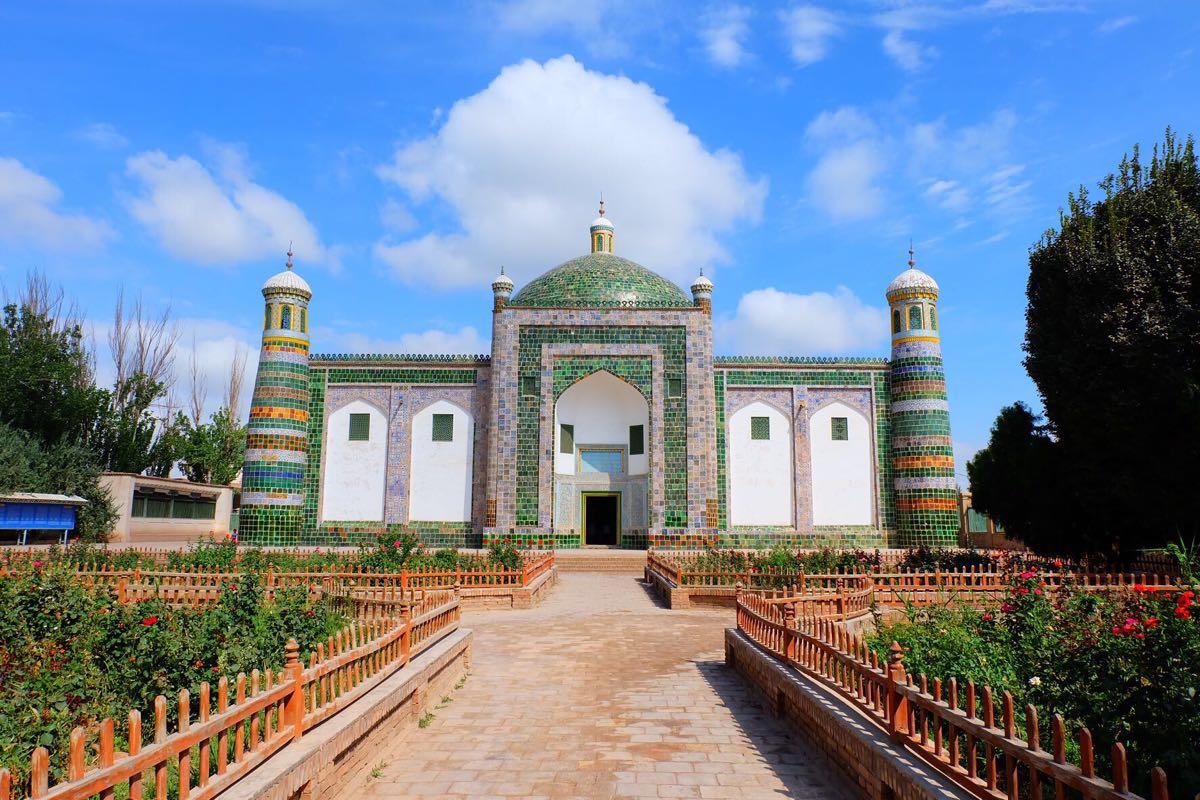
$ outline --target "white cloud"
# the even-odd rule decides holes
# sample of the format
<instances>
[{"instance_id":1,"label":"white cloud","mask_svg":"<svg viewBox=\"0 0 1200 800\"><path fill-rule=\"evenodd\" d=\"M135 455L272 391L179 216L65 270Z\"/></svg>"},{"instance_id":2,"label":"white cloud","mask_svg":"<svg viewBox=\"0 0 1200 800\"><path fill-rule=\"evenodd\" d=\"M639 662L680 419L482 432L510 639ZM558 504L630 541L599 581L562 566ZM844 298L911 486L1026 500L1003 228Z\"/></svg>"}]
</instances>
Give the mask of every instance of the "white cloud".
<instances>
[{"instance_id":1,"label":"white cloud","mask_svg":"<svg viewBox=\"0 0 1200 800\"><path fill-rule=\"evenodd\" d=\"M393 198L388 198L380 210L380 221L388 230L401 233L406 232L414 228L417 222L410 210L403 204Z\"/></svg>"},{"instance_id":2,"label":"white cloud","mask_svg":"<svg viewBox=\"0 0 1200 800\"><path fill-rule=\"evenodd\" d=\"M717 236L743 222L759 219L767 181L749 179L738 156L725 150L711 151L668 110L665 100L644 83L590 71L569 56L541 63L527 61L505 68L485 90L455 103L435 135L400 146L391 162L378 168L381 177L405 189L414 203L435 200L447 204L457 215L458 229L402 241L386 240L376 243L375 254L403 281L449 287L486 284L503 264L519 282L587 249L587 227L602 192L617 230L617 252L682 281L691 279L698 267L711 265L725 256Z\"/></svg>"},{"instance_id":3,"label":"white cloud","mask_svg":"<svg viewBox=\"0 0 1200 800\"><path fill-rule=\"evenodd\" d=\"M885 162L877 146L873 142L866 141L829 150L819 160L806 181L810 201L836 221L844 221L873 216L883 208L884 192L877 182L884 171Z\"/></svg>"},{"instance_id":4,"label":"white cloud","mask_svg":"<svg viewBox=\"0 0 1200 800\"><path fill-rule=\"evenodd\" d=\"M859 108L852 106L844 106L832 111L823 111L806 127L805 136L811 142L841 144L846 142L875 137L878 133L878 128L875 122Z\"/></svg>"},{"instance_id":5,"label":"white cloud","mask_svg":"<svg viewBox=\"0 0 1200 800\"><path fill-rule=\"evenodd\" d=\"M840 286L832 293L795 294L768 288L751 291L740 299L735 316L720 321L717 328L722 349L751 355L766 354L791 354L808 355L834 353L843 354L883 348L889 335L887 309L866 305L848 288Z\"/></svg>"},{"instance_id":6,"label":"white cloud","mask_svg":"<svg viewBox=\"0 0 1200 800\"><path fill-rule=\"evenodd\" d=\"M116 235L107 222L80 214L64 213L58 209L62 196L61 190L50 180L26 167L18 160L11 158L0 158L0 239L56 250L80 250L102 246Z\"/></svg>"},{"instance_id":7,"label":"white cloud","mask_svg":"<svg viewBox=\"0 0 1200 800\"><path fill-rule=\"evenodd\" d=\"M718 66L732 68L739 66L746 57L745 41L749 34L749 27L748 23L751 13L750 9L744 6L732 5L712 12L706 15L700 34L710 60Z\"/></svg>"},{"instance_id":8,"label":"white cloud","mask_svg":"<svg viewBox=\"0 0 1200 800\"><path fill-rule=\"evenodd\" d=\"M924 195L945 209L958 212L966 210L970 205L970 192L956 180L934 180L925 190Z\"/></svg>"},{"instance_id":9,"label":"white cloud","mask_svg":"<svg viewBox=\"0 0 1200 800\"><path fill-rule=\"evenodd\" d=\"M497 29L506 35L536 36L552 33L565 32L575 38L589 53L606 57L626 57L632 50L631 42L644 27L656 25L656 15L648 14L641 5L614 0L601 4L593 0L505 0L496 7Z\"/></svg>"},{"instance_id":10,"label":"white cloud","mask_svg":"<svg viewBox=\"0 0 1200 800\"><path fill-rule=\"evenodd\" d=\"M100 122L87 125L77 131L75 135L79 139L102 149L118 149L126 147L129 143L127 138L116 129L112 124Z\"/></svg>"},{"instance_id":11,"label":"white cloud","mask_svg":"<svg viewBox=\"0 0 1200 800\"><path fill-rule=\"evenodd\" d=\"M407 354L476 354L489 353L491 349L490 342L484 340L473 326L465 326L457 330L446 330L432 329L420 332L402 334L398 339L380 339L353 332L343 332L330 335L341 352L360 353Z\"/></svg>"},{"instance_id":12,"label":"white cloud","mask_svg":"<svg viewBox=\"0 0 1200 800\"><path fill-rule=\"evenodd\" d=\"M822 60L828 52L830 41L839 31L840 26L837 17L831 12L819 7L810 5L802 5L780 12L780 17L793 59L799 66L807 66Z\"/></svg>"},{"instance_id":13,"label":"white cloud","mask_svg":"<svg viewBox=\"0 0 1200 800\"><path fill-rule=\"evenodd\" d=\"M904 69L911 72L921 69L929 59L935 57L937 52L935 48L924 46L906 37L901 29L892 29L883 37L882 44L885 53Z\"/></svg>"},{"instance_id":14,"label":"white cloud","mask_svg":"<svg viewBox=\"0 0 1200 800\"><path fill-rule=\"evenodd\" d=\"M1106 20L1096 29L1103 34L1109 34L1135 23L1139 20L1136 16L1122 16Z\"/></svg>"},{"instance_id":15,"label":"white cloud","mask_svg":"<svg viewBox=\"0 0 1200 800\"><path fill-rule=\"evenodd\" d=\"M126 162L127 174L140 184L141 193L129 201L130 211L158 240L167 251L180 259L203 264L230 264L280 256L291 243L302 261L337 264L333 253L321 244L317 231L298 206L276 192L250 180L243 153L231 146L210 147L216 174L188 155L172 158L161 151L147 151L131 157Z\"/></svg>"}]
</instances>

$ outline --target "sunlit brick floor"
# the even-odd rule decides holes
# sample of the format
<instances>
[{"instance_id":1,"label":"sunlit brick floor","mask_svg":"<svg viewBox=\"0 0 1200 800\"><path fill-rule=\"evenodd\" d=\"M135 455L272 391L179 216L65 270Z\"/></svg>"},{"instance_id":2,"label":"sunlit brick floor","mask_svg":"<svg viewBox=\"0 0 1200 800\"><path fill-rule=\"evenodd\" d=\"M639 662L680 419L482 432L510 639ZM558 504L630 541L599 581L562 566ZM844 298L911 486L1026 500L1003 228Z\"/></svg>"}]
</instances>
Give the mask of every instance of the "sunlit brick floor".
<instances>
[{"instance_id":1,"label":"sunlit brick floor","mask_svg":"<svg viewBox=\"0 0 1200 800\"><path fill-rule=\"evenodd\" d=\"M379 755L378 777L363 777L343 792L357 797L548 798L849 798L855 796L812 747L788 733L753 700L739 677L723 665L722 631L732 620L732 611L669 611L658 607L632 575L565 574L543 605L530 611L485 611L465 614L464 625L475 630L470 678L425 729L412 729Z\"/></svg>"}]
</instances>

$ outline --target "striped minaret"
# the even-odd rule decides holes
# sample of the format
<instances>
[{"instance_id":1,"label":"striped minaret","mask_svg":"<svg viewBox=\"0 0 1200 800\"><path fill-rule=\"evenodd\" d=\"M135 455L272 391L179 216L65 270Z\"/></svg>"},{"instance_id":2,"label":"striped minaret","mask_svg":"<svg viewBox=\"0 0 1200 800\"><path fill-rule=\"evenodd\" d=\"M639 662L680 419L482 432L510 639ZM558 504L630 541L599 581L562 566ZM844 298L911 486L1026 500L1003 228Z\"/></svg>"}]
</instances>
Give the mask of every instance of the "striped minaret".
<instances>
[{"instance_id":1,"label":"striped minaret","mask_svg":"<svg viewBox=\"0 0 1200 800\"><path fill-rule=\"evenodd\" d=\"M289 247L286 269L268 279L262 288L265 304L262 343L248 425L247 441L242 481L242 496L238 540L256 544L297 544L301 533L304 497L304 479L308 445L309 366L308 306L312 293L308 283L293 271L292 252Z\"/></svg>"},{"instance_id":2,"label":"striped minaret","mask_svg":"<svg viewBox=\"0 0 1200 800\"><path fill-rule=\"evenodd\" d=\"M916 269L911 246L907 270L894 279L887 289L892 335L890 402L891 449L897 532L900 546L955 546L958 541L959 522L957 489L937 313L938 285L928 274Z\"/></svg>"}]
</instances>

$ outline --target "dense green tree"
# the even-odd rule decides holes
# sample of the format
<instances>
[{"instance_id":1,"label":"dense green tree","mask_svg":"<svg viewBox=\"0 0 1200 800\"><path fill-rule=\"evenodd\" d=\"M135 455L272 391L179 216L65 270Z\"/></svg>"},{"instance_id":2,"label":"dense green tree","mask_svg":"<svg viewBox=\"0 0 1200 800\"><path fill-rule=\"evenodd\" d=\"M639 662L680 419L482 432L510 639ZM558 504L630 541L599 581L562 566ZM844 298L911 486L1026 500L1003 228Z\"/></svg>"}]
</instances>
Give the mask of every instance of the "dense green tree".
<instances>
[{"instance_id":1,"label":"dense green tree","mask_svg":"<svg viewBox=\"0 0 1200 800\"><path fill-rule=\"evenodd\" d=\"M98 481L101 469L93 452L85 447L63 441L47 446L31 434L0 423L0 494L18 491L56 493L80 496L89 502L78 513L76 536L87 541L104 540L117 520L117 511L107 491Z\"/></svg>"},{"instance_id":2,"label":"dense green tree","mask_svg":"<svg viewBox=\"0 0 1200 800\"><path fill-rule=\"evenodd\" d=\"M0 422L31 433L42 442L53 443L66 439L79 442L93 438L97 422L109 400L107 393L93 384L89 352L80 326L73 321L56 318L35 303L23 302L5 305L0 330Z\"/></svg>"},{"instance_id":3,"label":"dense green tree","mask_svg":"<svg viewBox=\"0 0 1200 800\"><path fill-rule=\"evenodd\" d=\"M1056 480L1033 481L1028 487L1030 504L1044 509L1047 495L1069 508L1079 531L1091 531L1090 546L1102 549L1097 542L1124 549L1161 544L1200 533L1200 519L1190 506L1196 464L1200 462L1200 174L1191 138L1182 145L1168 129L1164 144L1156 147L1149 165L1143 164L1136 148L1100 186L1104 198L1094 202L1085 188L1070 196L1057 230L1048 231L1030 253L1025 365L1041 396L1047 420L1044 430L1029 429L1029 437L1043 437L1054 454ZM986 455L971 480L975 496L987 498L981 507L1012 531L1026 523L1011 505L986 506L1009 495L1026 477L988 468ZM1062 542L1054 514L1027 521L1026 541L1045 550ZM1032 441L1025 446L1031 453L1043 446Z\"/></svg>"},{"instance_id":4,"label":"dense green tree","mask_svg":"<svg viewBox=\"0 0 1200 800\"><path fill-rule=\"evenodd\" d=\"M189 480L208 483L227 485L235 478L242 467L246 440L246 427L240 423L228 407L223 407L212 415L209 422L195 425L182 413L178 414L174 427L179 439L179 468Z\"/></svg>"}]
</instances>

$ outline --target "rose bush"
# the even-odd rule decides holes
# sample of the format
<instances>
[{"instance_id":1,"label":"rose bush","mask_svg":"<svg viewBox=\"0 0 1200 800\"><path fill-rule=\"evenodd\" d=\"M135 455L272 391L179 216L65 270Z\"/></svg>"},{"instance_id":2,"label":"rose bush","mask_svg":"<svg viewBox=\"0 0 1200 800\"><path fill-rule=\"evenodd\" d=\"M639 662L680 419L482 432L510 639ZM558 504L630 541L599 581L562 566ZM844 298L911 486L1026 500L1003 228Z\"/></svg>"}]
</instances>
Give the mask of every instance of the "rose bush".
<instances>
[{"instance_id":1,"label":"rose bush","mask_svg":"<svg viewBox=\"0 0 1200 800\"><path fill-rule=\"evenodd\" d=\"M998 696L1004 689L1013 692L1018 709L1031 702L1041 714L1042 747L1049 750L1050 714L1061 713L1072 732L1086 726L1093 733L1097 758L1107 769L1109 749L1115 740L1126 743L1135 790L1147 797L1149 770L1156 765L1166 768L1174 795L1192 797L1200 788L1200 749L1195 745L1200 724L1200 621L1196 589L1184 585L1166 592L1140 585L1116 591L1096 591L1072 586L1050 593L1034 569L1011 573L1009 595L996 608L978 609L943 607L921 610L910 608L903 620L881 626L868 643L883 656L893 640L905 647L904 662L910 673L946 679L974 680L978 686L990 685Z\"/></svg>"},{"instance_id":2,"label":"rose bush","mask_svg":"<svg viewBox=\"0 0 1200 800\"><path fill-rule=\"evenodd\" d=\"M227 587L218 603L199 609L170 608L158 600L119 606L107 590L84 586L66 564L45 564L16 571L0 582L0 766L11 769L19 782L27 777L30 755L37 745L50 749L52 774L57 781L65 775L67 741L73 726L94 727L102 718L113 717L120 732L128 709L137 708L152 731L154 697L166 695L172 727L176 718L175 699L179 690L187 687L196 698L200 682L215 684L222 675L233 681L238 672L282 667L287 639L296 637L303 656L346 624L344 619L324 602L310 602L302 587L276 592L270 602L265 598L260 577L249 572Z\"/></svg>"}]
</instances>

